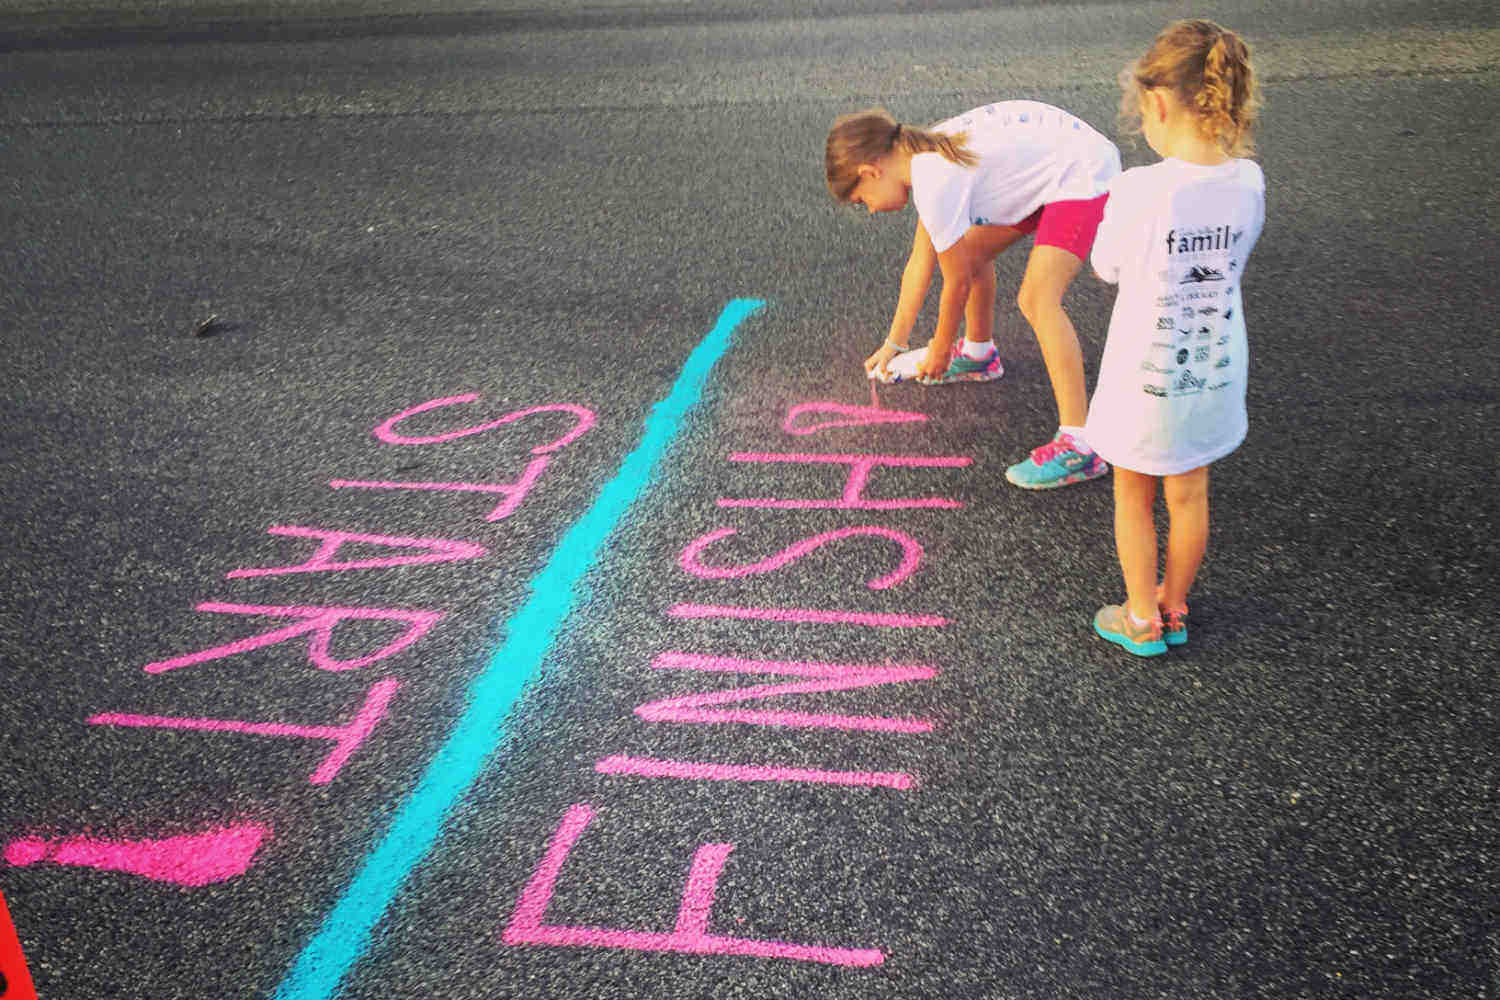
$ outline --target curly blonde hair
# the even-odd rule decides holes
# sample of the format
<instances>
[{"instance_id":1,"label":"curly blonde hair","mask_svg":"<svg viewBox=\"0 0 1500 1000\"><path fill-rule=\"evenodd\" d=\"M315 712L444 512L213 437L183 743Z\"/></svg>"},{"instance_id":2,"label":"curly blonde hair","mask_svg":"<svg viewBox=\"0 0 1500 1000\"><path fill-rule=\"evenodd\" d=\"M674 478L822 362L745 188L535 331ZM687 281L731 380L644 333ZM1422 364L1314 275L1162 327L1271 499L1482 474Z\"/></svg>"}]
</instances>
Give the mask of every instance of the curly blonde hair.
<instances>
[{"instance_id":1,"label":"curly blonde hair","mask_svg":"<svg viewBox=\"0 0 1500 1000\"><path fill-rule=\"evenodd\" d=\"M1119 120L1122 133L1140 133L1140 100L1143 90L1165 88L1173 92L1182 105L1195 111L1203 134L1216 141L1229 156L1246 156L1254 153L1253 130L1262 102L1252 66L1250 48L1237 34L1208 20L1179 20L1165 27L1145 54L1120 73L1122 91Z\"/></svg>"},{"instance_id":2,"label":"curly blonde hair","mask_svg":"<svg viewBox=\"0 0 1500 1000\"><path fill-rule=\"evenodd\" d=\"M947 134L899 123L887 110L876 108L837 117L830 129L825 146L825 170L828 189L836 201L847 202L859 180L858 167L875 162L898 148L907 153L937 152L952 162L969 167L978 165L978 159L967 147L967 133Z\"/></svg>"}]
</instances>

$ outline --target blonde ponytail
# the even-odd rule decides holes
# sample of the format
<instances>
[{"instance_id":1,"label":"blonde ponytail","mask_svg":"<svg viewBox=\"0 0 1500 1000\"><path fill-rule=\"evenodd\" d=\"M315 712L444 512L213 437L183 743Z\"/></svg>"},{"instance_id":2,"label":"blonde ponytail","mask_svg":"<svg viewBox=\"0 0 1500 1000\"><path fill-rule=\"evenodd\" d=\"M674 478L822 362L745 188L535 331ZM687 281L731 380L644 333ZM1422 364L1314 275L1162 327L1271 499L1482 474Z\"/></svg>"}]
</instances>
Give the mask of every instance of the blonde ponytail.
<instances>
[{"instance_id":1,"label":"blonde ponytail","mask_svg":"<svg viewBox=\"0 0 1500 1000\"><path fill-rule=\"evenodd\" d=\"M1249 47L1232 32L1225 31L1217 38L1205 57L1202 84L1195 96L1195 104L1206 132L1217 140L1232 156L1253 152L1253 138L1249 130L1258 109L1250 63Z\"/></svg>"},{"instance_id":2,"label":"blonde ponytail","mask_svg":"<svg viewBox=\"0 0 1500 1000\"><path fill-rule=\"evenodd\" d=\"M894 144L905 152L913 155L922 152L936 152L955 164L971 167L978 165L978 159L967 147L967 133L948 134L901 124Z\"/></svg>"}]
</instances>

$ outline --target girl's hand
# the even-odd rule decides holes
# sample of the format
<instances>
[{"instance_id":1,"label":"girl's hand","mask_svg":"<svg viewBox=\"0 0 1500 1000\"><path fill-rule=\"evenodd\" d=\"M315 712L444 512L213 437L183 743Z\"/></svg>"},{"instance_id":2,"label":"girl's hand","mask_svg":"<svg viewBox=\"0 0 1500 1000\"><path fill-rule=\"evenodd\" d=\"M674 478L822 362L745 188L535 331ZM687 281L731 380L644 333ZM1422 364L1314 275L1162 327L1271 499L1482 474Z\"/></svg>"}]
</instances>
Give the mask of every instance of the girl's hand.
<instances>
[{"instance_id":1,"label":"girl's hand","mask_svg":"<svg viewBox=\"0 0 1500 1000\"><path fill-rule=\"evenodd\" d=\"M924 359L918 369L917 375L918 379L939 379L946 373L949 367L952 344L951 338L944 339L934 334L933 339L929 342Z\"/></svg>"},{"instance_id":2,"label":"girl's hand","mask_svg":"<svg viewBox=\"0 0 1500 1000\"><path fill-rule=\"evenodd\" d=\"M889 361L903 351L887 341L863 362L867 377L873 368L882 379L888 379L892 376L888 368Z\"/></svg>"}]
</instances>

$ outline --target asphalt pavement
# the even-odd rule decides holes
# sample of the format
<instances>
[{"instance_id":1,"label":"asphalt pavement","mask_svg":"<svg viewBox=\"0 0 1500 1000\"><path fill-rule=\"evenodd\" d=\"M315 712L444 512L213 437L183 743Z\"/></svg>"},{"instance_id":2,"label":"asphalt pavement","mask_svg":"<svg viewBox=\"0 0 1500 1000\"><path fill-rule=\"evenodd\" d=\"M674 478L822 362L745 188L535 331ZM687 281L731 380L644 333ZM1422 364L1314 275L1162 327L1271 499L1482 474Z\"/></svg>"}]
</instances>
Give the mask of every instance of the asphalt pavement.
<instances>
[{"instance_id":1,"label":"asphalt pavement","mask_svg":"<svg viewBox=\"0 0 1500 1000\"><path fill-rule=\"evenodd\" d=\"M60 3L0 7L0 335L5 351L0 629L0 885L41 998L352 998L1500 998L1500 643L1496 637L1496 163L1500 20L1489 2L1362 0L1171 3L744 2L523 5L482 1ZM990 385L870 387L860 365L887 328L914 219L835 206L821 179L822 142L834 115L878 103L917 123L1005 97L1043 99L1115 136L1116 73L1166 22L1209 16L1249 37L1265 84L1258 157L1267 178L1267 224L1242 287L1252 352L1249 439L1213 470L1213 537L1192 601L1192 642L1144 662L1092 636L1093 610L1121 596L1107 480L1036 495L1006 485L1002 470L1052 434L1056 415L1038 347L1014 305L1027 242L1000 260L996 332L1007 374ZM1113 300L1110 287L1082 276L1067 299L1093 380ZM1118 136L1127 166L1150 161L1144 145Z\"/></svg>"}]
</instances>

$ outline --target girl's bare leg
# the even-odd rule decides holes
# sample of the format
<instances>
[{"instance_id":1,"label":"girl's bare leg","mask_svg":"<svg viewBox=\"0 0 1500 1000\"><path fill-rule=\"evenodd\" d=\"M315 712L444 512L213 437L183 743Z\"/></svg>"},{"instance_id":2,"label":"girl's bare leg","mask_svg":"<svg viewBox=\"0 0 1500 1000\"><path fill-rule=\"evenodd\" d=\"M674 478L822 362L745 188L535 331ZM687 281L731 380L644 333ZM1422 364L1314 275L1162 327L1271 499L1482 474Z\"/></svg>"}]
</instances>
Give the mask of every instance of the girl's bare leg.
<instances>
[{"instance_id":1,"label":"girl's bare leg","mask_svg":"<svg viewBox=\"0 0 1500 1000\"><path fill-rule=\"evenodd\" d=\"M1186 606L1186 598L1206 552L1209 532L1208 465L1186 473L1164 477L1163 490L1169 515L1169 524L1162 604L1170 609Z\"/></svg>"},{"instance_id":2,"label":"girl's bare leg","mask_svg":"<svg viewBox=\"0 0 1500 1000\"><path fill-rule=\"evenodd\" d=\"M1070 252L1048 245L1033 246L1018 296L1020 310L1036 334L1053 389L1059 415L1059 423L1068 426L1083 426L1087 415L1087 401L1082 352L1075 328L1062 307L1062 297L1082 266L1082 261Z\"/></svg>"},{"instance_id":3,"label":"girl's bare leg","mask_svg":"<svg viewBox=\"0 0 1500 1000\"><path fill-rule=\"evenodd\" d=\"M977 251L984 264L974 276L965 311L965 338L976 343L983 343L993 340L994 312L996 289L994 259L1026 234L1010 226L986 225L977 227L979 241Z\"/></svg>"},{"instance_id":4,"label":"girl's bare leg","mask_svg":"<svg viewBox=\"0 0 1500 1000\"><path fill-rule=\"evenodd\" d=\"M996 275L992 259L974 275L965 310L965 338L975 343L985 343L993 340L994 308L996 296Z\"/></svg>"},{"instance_id":5,"label":"girl's bare leg","mask_svg":"<svg viewBox=\"0 0 1500 1000\"><path fill-rule=\"evenodd\" d=\"M1114 471L1115 516L1115 533L1118 553L1127 593L1127 607L1136 618L1148 621L1158 616L1155 591L1157 567L1157 540L1154 519L1154 505L1156 490L1156 477L1117 467Z\"/></svg>"}]
</instances>

